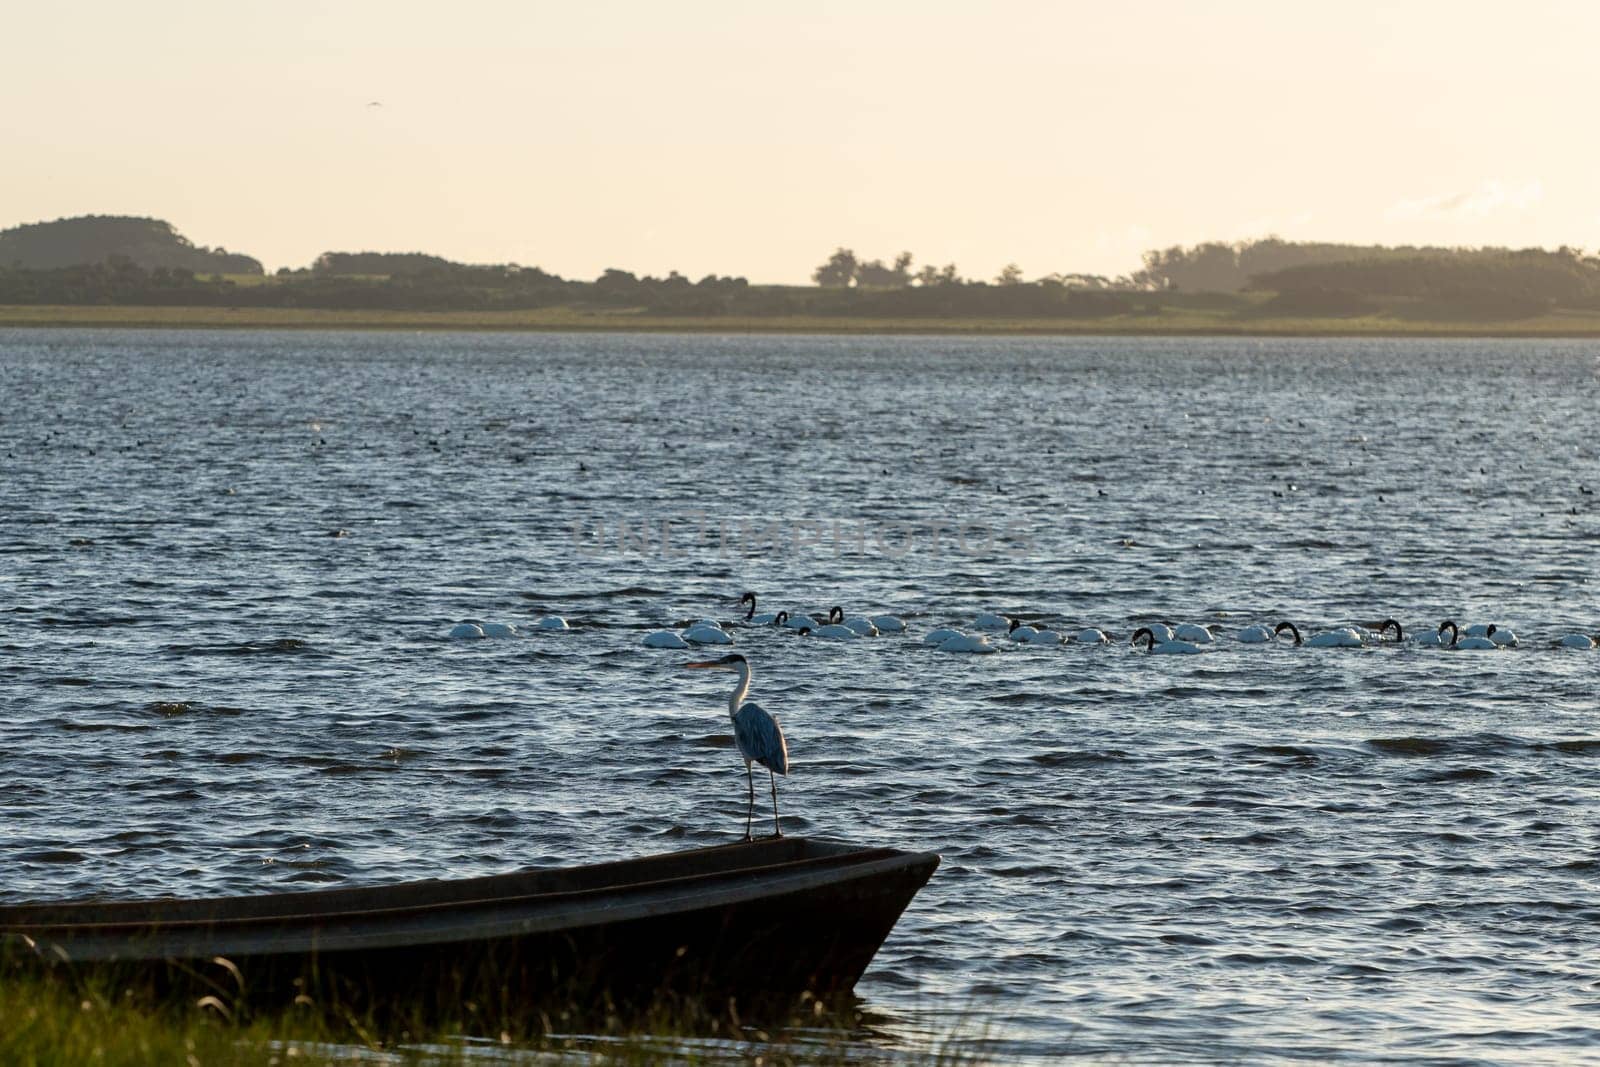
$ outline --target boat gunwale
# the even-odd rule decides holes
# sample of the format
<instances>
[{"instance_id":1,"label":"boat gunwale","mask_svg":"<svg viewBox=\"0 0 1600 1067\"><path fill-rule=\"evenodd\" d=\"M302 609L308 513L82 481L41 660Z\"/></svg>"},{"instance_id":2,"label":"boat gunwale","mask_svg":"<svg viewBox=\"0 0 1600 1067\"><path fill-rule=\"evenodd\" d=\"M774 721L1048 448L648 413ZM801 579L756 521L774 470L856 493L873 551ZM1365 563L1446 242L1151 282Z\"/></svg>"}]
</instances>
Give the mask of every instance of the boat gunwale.
<instances>
[{"instance_id":1,"label":"boat gunwale","mask_svg":"<svg viewBox=\"0 0 1600 1067\"><path fill-rule=\"evenodd\" d=\"M70 935L106 936L121 932L137 932L152 936L169 931L176 933L198 930L252 930L268 926L280 928L315 928L320 925L411 917L423 919L442 913L545 905L551 908L614 897L671 895L692 884L708 885L724 880L781 878L810 871L851 870L854 876L939 861L937 853L912 852L881 846L844 846L845 851L632 882L620 882L587 888L461 898L392 906L260 915L231 915L206 917L122 919L103 922L4 922L4 907L0 907L0 936L43 937ZM92 908L96 904L140 903L177 909L189 906L315 896L326 891L233 897L156 899L146 902L73 902L63 906ZM458 885L488 884L544 873L536 869L462 880ZM427 880L383 886L347 887L351 889L403 891L408 886L449 886L451 880ZM749 844L740 843L640 859L681 857ZM545 868L549 871L582 870L578 868ZM609 861L621 865L641 860ZM818 884L839 880L822 878ZM758 884L754 896L763 895ZM20 905L45 908L53 905Z\"/></svg>"}]
</instances>

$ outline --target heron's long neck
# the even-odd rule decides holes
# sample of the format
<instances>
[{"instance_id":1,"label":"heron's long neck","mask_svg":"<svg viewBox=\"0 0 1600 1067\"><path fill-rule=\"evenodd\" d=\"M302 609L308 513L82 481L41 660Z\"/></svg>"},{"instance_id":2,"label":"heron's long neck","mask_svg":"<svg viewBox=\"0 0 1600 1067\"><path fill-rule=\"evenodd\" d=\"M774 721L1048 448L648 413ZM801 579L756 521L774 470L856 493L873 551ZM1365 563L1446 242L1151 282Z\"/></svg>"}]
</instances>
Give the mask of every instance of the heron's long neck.
<instances>
[{"instance_id":1,"label":"heron's long neck","mask_svg":"<svg viewBox=\"0 0 1600 1067\"><path fill-rule=\"evenodd\" d=\"M741 705L748 693L751 679L751 672L747 663L741 663L736 666L739 673L739 680L729 700L730 717L737 715Z\"/></svg>"}]
</instances>

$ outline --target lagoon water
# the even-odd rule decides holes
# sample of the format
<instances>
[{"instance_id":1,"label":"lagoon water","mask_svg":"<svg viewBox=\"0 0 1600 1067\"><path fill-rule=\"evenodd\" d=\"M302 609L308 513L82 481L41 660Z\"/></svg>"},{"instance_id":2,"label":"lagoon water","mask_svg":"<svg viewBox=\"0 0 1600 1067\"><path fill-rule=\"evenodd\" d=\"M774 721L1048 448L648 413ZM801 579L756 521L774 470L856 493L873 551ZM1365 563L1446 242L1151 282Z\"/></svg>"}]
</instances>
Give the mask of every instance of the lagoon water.
<instances>
[{"instance_id":1,"label":"lagoon water","mask_svg":"<svg viewBox=\"0 0 1600 1067\"><path fill-rule=\"evenodd\" d=\"M897 612L911 633L836 644L769 630L734 631L755 666L754 697L783 719L794 768L779 792L787 831L939 851L945 859L857 989L873 1024L856 1037L867 1056L962 1026L997 1060L1079 1055L1124 1060L1570 1061L1600 1044L1600 655L1548 647L1561 634L1599 632L1600 347L1589 341L1034 339L24 331L0 336L0 899L233 894L490 873L725 842L743 830L745 781L724 710L729 677L677 669L693 654L641 648L645 631L704 616L734 620L739 592L757 590L763 608ZM1486 654L1393 645L1350 651L1221 642L1201 656L1155 657L1127 647L1142 622L1368 624L1390 616L1421 632L1446 618L1514 627L1521 647ZM1111 631L1108 647L1013 647L982 658L925 650L918 636L986 610ZM444 637L458 620L515 622L525 636L465 643ZM570 633L529 633L543 613L565 615Z\"/></svg>"}]
</instances>

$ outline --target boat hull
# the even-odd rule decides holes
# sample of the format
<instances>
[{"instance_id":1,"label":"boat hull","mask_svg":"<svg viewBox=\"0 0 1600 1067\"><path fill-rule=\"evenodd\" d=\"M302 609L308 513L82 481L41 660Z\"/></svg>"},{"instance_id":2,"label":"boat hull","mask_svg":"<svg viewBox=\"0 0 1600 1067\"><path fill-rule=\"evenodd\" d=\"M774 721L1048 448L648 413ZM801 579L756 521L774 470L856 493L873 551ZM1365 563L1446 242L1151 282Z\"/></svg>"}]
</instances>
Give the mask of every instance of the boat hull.
<instances>
[{"instance_id":1,"label":"boat hull","mask_svg":"<svg viewBox=\"0 0 1600 1067\"><path fill-rule=\"evenodd\" d=\"M109 972L158 992L211 993L269 1003L298 997L370 1008L398 1004L432 1013L466 1003L496 1013L555 996L581 1001L737 995L746 1000L836 996L852 989L910 900L932 874L939 857L795 837L668 854L634 861L464 880L242 898L0 907L0 944L12 965Z\"/></svg>"}]
</instances>

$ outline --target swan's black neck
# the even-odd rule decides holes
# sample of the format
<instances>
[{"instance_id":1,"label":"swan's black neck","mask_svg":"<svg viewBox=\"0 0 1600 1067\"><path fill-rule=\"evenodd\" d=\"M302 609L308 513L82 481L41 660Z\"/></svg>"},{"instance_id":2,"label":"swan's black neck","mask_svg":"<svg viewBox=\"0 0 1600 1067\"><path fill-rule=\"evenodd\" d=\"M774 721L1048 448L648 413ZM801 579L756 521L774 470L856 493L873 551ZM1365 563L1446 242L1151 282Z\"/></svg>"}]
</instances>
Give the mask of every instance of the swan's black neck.
<instances>
[{"instance_id":1,"label":"swan's black neck","mask_svg":"<svg viewBox=\"0 0 1600 1067\"><path fill-rule=\"evenodd\" d=\"M1294 643L1297 647L1303 645L1302 635L1293 622L1285 621L1279 623L1274 629L1274 634L1280 634L1286 630L1292 634Z\"/></svg>"},{"instance_id":2,"label":"swan's black neck","mask_svg":"<svg viewBox=\"0 0 1600 1067\"><path fill-rule=\"evenodd\" d=\"M830 609L828 620L829 624L837 624L842 623L844 616L842 608L837 605Z\"/></svg>"},{"instance_id":3,"label":"swan's black neck","mask_svg":"<svg viewBox=\"0 0 1600 1067\"><path fill-rule=\"evenodd\" d=\"M1152 629L1148 627L1141 627L1132 634L1130 643L1136 647L1141 637L1148 639L1147 651L1153 651L1154 644L1156 643L1154 633Z\"/></svg>"},{"instance_id":4,"label":"swan's black neck","mask_svg":"<svg viewBox=\"0 0 1600 1067\"><path fill-rule=\"evenodd\" d=\"M1394 629L1396 636L1395 640L1402 643L1404 639L1403 631L1400 623L1396 620L1391 618L1384 621L1379 628L1380 635L1387 631L1391 627Z\"/></svg>"}]
</instances>

